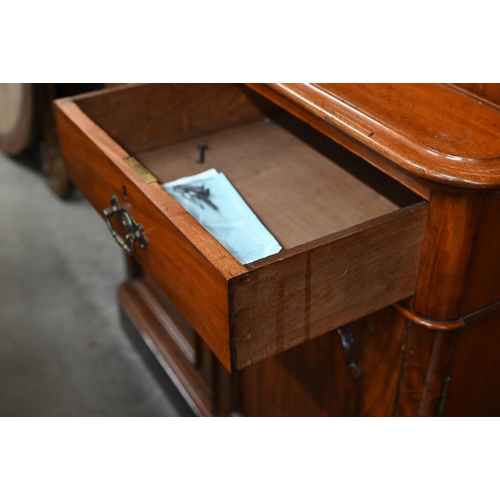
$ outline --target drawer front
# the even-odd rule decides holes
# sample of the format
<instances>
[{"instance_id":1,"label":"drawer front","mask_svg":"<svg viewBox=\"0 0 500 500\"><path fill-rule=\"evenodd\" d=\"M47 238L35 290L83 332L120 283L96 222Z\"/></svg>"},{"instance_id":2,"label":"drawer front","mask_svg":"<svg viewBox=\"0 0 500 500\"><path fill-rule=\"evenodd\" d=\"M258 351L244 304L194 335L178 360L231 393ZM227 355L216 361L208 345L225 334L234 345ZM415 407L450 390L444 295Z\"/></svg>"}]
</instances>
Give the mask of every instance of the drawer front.
<instances>
[{"instance_id":1,"label":"drawer front","mask_svg":"<svg viewBox=\"0 0 500 500\"><path fill-rule=\"evenodd\" d=\"M169 205L162 188L157 184L148 184L123 161L129 155L98 127L89 120L72 102L66 114L58 111L57 115L61 147L70 179L90 202L102 217L104 209L110 206L112 196L116 196L120 204L126 207L136 222L143 226L148 247L141 249L137 243L134 256L171 299L195 329L201 333L212 350L226 367L230 366L229 352L228 301L227 280L169 219L166 214L180 209L175 202ZM207 233L207 246L221 246ZM116 231L123 231L116 225Z\"/></svg>"},{"instance_id":2,"label":"drawer front","mask_svg":"<svg viewBox=\"0 0 500 500\"><path fill-rule=\"evenodd\" d=\"M114 196L143 228L147 246L143 249L136 243L135 257L158 284L228 370L236 370L276 354L407 297L414 293L427 212L427 202L420 202L288 250L248 266L243 266L155 182L148 183L123 160L132 154L118 144L71 99L56 102L56 109L61 145L70 178L102 216ZM124 91L118 90L106 91L106 96Z\"/></svg>"}]
</instances>

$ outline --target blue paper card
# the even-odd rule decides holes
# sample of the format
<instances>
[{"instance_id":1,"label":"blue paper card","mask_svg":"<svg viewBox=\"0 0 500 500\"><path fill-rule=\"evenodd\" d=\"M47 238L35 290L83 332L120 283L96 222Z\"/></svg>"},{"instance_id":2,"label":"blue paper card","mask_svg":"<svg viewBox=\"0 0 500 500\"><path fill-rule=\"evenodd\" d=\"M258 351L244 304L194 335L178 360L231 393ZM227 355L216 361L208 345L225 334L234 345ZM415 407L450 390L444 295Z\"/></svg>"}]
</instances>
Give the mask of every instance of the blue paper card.
<instances>
[{"instance_id":1,"label":"blue paper card","mask_svg":"<svg viewBox=\"0 0 500 500\"><path fill-rule=\"evenodd\" d=\"M210 169L202 173L163 184L163 188L172 196L231 253L243 264L247 264L281 251L281 246L260 221L224 174L215 169Z\"/></svg>"}]
</instances>

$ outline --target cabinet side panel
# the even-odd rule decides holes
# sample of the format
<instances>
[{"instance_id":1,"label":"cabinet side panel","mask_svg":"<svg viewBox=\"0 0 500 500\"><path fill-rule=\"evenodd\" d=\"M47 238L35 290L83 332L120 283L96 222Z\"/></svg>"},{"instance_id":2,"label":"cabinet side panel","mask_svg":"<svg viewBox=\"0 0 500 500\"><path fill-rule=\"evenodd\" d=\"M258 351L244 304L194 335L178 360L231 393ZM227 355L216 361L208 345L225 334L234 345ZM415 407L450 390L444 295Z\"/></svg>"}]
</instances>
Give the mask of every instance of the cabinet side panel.
<instances>
[{"instance_id":1,"label":"cabinet side panel","mask_svg":"<svg viewBox=\"0 0 500 500\"><path fill-rule=\"evenodd\" d=\"M460 332L457 339L450 376L449 390L444 412L444 416L500 416L500 316L496 315L482 322L472 326Z\"/></svg>"},{"instance_id":2,"label":"cabinet side panel","mask_svg":"<svg viewBox=\"0 0 500 500\"><path fill-rule=\"evenodd\" d=\"M468 290L465 308L464 315L468 314L500 301L500 261L499 257L500 247L500 225L498 222L498 216L500 212L500 195L496 194L488 197L480 227L480 233L477 239L476 246L476 250L471 267L471 278Z\"/></svg>"}]
</instances>

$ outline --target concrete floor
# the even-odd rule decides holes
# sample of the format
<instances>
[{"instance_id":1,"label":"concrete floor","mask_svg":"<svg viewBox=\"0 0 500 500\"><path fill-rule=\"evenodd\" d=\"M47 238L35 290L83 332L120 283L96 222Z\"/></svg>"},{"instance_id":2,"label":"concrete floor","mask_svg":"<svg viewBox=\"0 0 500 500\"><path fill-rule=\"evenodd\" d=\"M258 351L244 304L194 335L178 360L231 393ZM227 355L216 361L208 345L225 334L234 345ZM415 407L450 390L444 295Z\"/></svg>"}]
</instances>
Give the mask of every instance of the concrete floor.
<instances>
[{"instance_id":1,"label":"concrete floor","mask_svg":"<svg viewBox=\"0 0 500 500\"><path fill-rule=\"evenodd\" d=\"M177 416L178 412L145 366L120 327L115 289L125 276L123 254L111 237L104 223L91 206L77 191L69 201L61 201L50 192L41 173L29 158L13 159L0 154L0 416Z\"/></svg>"}]
</instances>

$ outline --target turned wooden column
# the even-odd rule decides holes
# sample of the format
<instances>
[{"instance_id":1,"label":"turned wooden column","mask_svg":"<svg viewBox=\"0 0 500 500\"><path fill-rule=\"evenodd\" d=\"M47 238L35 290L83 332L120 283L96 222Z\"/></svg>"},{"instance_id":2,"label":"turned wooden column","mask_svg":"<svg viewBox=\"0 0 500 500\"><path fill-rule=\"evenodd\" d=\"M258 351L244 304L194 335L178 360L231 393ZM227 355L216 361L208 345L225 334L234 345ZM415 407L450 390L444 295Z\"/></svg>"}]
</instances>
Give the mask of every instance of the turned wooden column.
<instances>
[{"instance_id":1,"label":"turned wooden column","mask_svg":"<svg viewBox=\"0 0 500 500\"><path fill-rule=\"evenodd\" d=\"M483 309L489 307L493 310L494 304L499 298L500 268L494 256L498 255L500 232L492 222L498 212L498 196L491 197L486 193L468 193L433 191L431 198L416 293L408 305L418 317L436 322L432 327L422 326L413 321L408 323L398 394L395 405L394 415L432 416L444 413L449 395L457 384L452 374L455 360L455 349L457 342L461 345L474 329L481 328L480 324L486 320L479 318ZM467 315L477 322L475 326L459 326L460 321L467 323ZM493 346L499 342L500 336Z\"/></svg>"}]
</instances>

